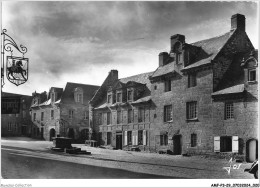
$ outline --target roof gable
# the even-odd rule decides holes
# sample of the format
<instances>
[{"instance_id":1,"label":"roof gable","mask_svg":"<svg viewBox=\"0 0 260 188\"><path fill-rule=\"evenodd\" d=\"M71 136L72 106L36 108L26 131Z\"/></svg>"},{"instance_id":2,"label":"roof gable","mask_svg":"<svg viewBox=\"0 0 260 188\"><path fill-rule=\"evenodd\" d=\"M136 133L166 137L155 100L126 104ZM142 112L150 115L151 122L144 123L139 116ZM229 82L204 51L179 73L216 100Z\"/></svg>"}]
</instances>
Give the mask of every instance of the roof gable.
<instances>
[{"instance_id":1,"label":"roof gable","mask_svg":"<svg viewBox=\"0 0 260 188\"><path fill-rule=\"evenodd\" d=\"M87 104L94 95L97 90L98 90L99 86L93 85L89 85L77 83L66 82L68 83L66 85L64 91L61 98L61 103L75 103L74 98L74 92L76 88L81 88L83 91L83 104Z\"/></svg>"}]
</instances>

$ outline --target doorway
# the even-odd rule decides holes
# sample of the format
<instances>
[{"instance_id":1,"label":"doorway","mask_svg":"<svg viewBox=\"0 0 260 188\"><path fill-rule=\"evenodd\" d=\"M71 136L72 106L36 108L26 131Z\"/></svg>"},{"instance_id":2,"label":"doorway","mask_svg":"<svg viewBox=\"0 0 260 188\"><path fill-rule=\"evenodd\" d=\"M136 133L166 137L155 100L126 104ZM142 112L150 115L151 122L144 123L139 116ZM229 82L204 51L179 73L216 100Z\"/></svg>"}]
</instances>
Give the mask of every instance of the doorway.
<instances>
[{"instance_id":1,"label":"doorway","mask_svg":"<svg viewBox=\"0 0 260 188\"><path fill-rule=\"evenodd\" d=\"M181 155L182 151L181 142L181 137L183 136L179 135L175 135L174 137L173 135L173 154L176 155Z\"/></svg>"},{"instance_id":2,"label":"doorway","mask_svg":"<svg viewBox=\"0 0 260 188\"><path fill-rule=\"evenodd\" d=\"M258 141L255 139L251 139L249 140L248 140L246 144L247 150L247 160L248 162L252 162L256 160L258 157Z\"/></svg>"},{"instance_id":3,"label":"doorway","mask_svg":"<svg viewBox=\"0 0 260 188\"><path fill-rule=\"evenodd\" d=\"M74 139L74 129L73 128L69 128L68 135L68 137Z\"/></svg>"},{"instance_id":4,"label":"doorway","mask_svg":"<svg viewBox=\"0 0 260 188\"><path fill-rule=\"evenodd\" d=\"M116 149L118 149L122 150L122 132L117 132L116 135Z\"/></svg>"},{"instance_id":5,"label":"doorway","mask_svg":"<svg viewBox=\"0 0 260 188\"><path fill-rule=\"evenodd\" d=\"M55 138L56 132L54 128L53 128L51 129L50 130L50 141L54 140L53 139L54 136Z\"/></svg>"},{"instance_id":6,"label":"doorway","mask_svg":"<svg viewBox=\"0 0 260 188\"><path fill-rule=\"evenodd\" d=\"M21 128L21 133L22 135L26 135L26 126L24 124Z\"/></svg>"}]
</instances>

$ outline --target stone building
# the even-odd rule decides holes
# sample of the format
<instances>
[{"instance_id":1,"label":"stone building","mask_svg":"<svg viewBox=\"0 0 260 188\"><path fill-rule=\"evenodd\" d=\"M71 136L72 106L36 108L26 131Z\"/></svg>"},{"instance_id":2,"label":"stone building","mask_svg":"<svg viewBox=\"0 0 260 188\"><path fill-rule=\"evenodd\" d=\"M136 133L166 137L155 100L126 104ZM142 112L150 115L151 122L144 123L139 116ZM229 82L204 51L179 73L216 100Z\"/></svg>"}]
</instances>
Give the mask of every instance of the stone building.
<instances>
[{"instance_id":1,"label":"stone building","mask_svg":"<svg viewBox=\"0 0 260 188\"><path fill-rule=\"evenodd\" d=\"M31 134L31 125L32 127L31 117L29 112L30 106L32 100L32 96L17 94L12 93L2 92L1 97L1 136L30 136Z\"/></svg>"},{"instance_id":2,"label":"stone building","mask_svg":"<svg viewBox=\"0 0 260 188\"><path fill-rule=\"evenodd\" d=\"M34 136L39 137L46 140L52 140L53 137L58 136L70 137L71 138L78 141L83 141L88 139L89 133L89 107L88 102L94 95L99 86L81 84L68 82L64 90L63 88L51 87L48 93L42 93L42 95L34 94L33 102L31 107L32 121L35 127ZM45 98L45 100L39 100L39 98ZM36 101L40 101L39 103Z\"/></svg>"},{"instance_id":3,"label":"stone building","mask_svg":"<svg viewBox=\"0 0 260 188\"><path fill-rule=\"evenodd\" d=\"M100 144L107 145L120 149L138 148L142 150L157 151L168 151L174 154L206 154L222 152L238 153L245 156L256 151L257 139L257 70L257 57L253 46L245 31L245 15L236 14L231 17L231 30L219 36L189 44L185 40L185 36L178 34L172 36L170 40L170 47L169 52L160 52L159 57L159 67L153 72L119 79L117 70L112 70L96 94L90 102L91 106L90 117L93 121L93 127L99 132ZM252 147L254 151L249 151L248 147Z\"/></svg>"}]
</instances>

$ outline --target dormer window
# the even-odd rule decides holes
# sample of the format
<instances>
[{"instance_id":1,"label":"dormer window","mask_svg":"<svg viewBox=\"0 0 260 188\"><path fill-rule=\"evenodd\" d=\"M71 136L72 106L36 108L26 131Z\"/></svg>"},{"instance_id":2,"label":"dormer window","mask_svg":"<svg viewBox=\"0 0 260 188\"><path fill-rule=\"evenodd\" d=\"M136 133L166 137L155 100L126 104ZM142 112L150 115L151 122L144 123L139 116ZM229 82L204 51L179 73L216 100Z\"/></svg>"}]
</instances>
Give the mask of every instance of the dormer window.
<instances>
[{"instance_id":1,"label":"dormer window","mask_svg":"<svg viewBox=\"0 0 260 188\"><path fill-rule=\"evenodd\" d=\"M127 94L127 101L129 102L133 101L133 89L128 89Z\"/></svg>"},{"instance_id":2,"label":"dormer window","mask_svg":"<svg viewBox=\"0 0 260 188\"><path fill-rule=\"evenodd\" d=\"M256 69L249 69L248 72L248 81L251 82L255 82L256 80Z\"/></svg>"},{"instance_id":3,"label":"dormer window","mask_svg":"<svg viewBox=\"0 0 260 188\"><path fill-rule=\"evenodd\" d=\"M83 104L83 89L79 87L75 89L74 92L74 99L76 103L80 103Z\"/></svg>"},{"instance_id":4,"label":"dormer window","mask_svg":"<svg viewBox=\"0 0 260 188\"><path fill-rule=\"evenodd\" d=\"M112 104L112 93L111 93L107 95L107 102L108 104Z\"/></svg>"},{"instance_id":5,"label":"dormer window","mask_svg":"<svg viewBox=\"0 0 260 188\"><path fill-rule=\"evenodd\" d=\"M80 93L78 93L76 98L76 102L82 102L82 94Z\"/></svg>"},{"instance_id":6,"label":"dormer window","mask_svg":"<svg viewBox=\"0 0 260 188\"><path fill-rule=\"evenodd\" d=\"M117 102L122 102L122 92L117 92L116 101Z\"/></svg>"}]
</instances>

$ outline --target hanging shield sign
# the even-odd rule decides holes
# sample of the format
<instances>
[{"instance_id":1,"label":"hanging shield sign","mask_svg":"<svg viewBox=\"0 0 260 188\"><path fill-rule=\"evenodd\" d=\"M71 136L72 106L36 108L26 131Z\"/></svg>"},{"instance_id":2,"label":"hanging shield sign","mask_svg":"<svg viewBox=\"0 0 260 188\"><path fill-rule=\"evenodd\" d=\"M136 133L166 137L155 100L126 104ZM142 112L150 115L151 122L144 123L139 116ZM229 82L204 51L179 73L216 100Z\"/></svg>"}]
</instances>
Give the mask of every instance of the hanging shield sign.
<instances>
[{"instance_id":1,"label":"hanging shield sign","mask_svg":"<svg viewBox=\"0 0 260 188\"><path fill-rule=\"evenodd\" d=\"M28 79L28 70L29 60L28 58L9 56L7 56L6 74L7 78L9 81L17 86L18 86L25 83Z\"/></svg>"}]
</instances>

